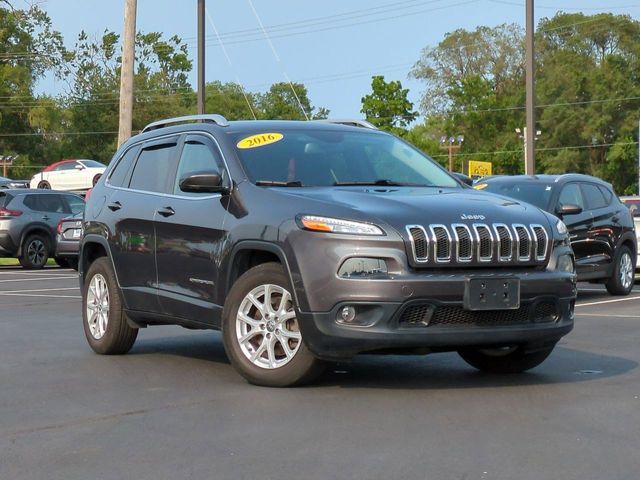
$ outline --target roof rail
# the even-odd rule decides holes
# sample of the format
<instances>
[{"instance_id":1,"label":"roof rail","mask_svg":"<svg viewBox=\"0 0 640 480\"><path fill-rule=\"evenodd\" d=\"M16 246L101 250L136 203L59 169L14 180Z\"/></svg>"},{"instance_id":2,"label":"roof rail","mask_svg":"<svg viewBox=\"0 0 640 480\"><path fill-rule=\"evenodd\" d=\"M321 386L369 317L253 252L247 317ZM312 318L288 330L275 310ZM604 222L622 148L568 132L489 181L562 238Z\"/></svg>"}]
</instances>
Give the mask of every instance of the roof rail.
<instances>
[{"instance_id":1,"label":"roof rail","mask_svg":"<svg viewBox=\"0 0 640 480\"><path fill-rule=\"evenodd\" d=\"M154 130L178 124L193 122L198 123L213 123L223 127L229 126L229 123L227 119L221 115L217 114L206 114L204 115L197 115L185 116L167 119L151 123L144 128L141 133L145 133Z\"/></svg>"},{"instance_id":2,"label":"roof rail","mask_svg":"<svg viewBox=\"0 0 640 480\"><path fill-rule=\"evenodd\" d=\"M326 123L346 125L376 130L379 129L374 125L366 120L356 119L323 119L318 121Z\"/></svg>"}]
</instances>

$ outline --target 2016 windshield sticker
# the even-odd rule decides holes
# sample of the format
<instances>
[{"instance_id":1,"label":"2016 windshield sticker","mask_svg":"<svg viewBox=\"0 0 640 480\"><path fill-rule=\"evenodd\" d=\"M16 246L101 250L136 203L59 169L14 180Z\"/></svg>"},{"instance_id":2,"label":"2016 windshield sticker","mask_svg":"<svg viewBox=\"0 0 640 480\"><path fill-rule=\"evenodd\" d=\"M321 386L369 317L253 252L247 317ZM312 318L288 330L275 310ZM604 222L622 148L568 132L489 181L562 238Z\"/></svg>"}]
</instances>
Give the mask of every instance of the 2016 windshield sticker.
<instances>
[{"instance_id":1,"label":"2016 windshield sticker","mask_svg":"<svg viewBox=\"0 0 640 480\"><path fill-rule=\"evenodd\" d=\"M249 149L261 147L278 142L284 138L284 135L280 133L263 133L261 134L253 135L249 137L243 139L237 143L237 148L242 149Z\"/></svg>"}]
</instances>

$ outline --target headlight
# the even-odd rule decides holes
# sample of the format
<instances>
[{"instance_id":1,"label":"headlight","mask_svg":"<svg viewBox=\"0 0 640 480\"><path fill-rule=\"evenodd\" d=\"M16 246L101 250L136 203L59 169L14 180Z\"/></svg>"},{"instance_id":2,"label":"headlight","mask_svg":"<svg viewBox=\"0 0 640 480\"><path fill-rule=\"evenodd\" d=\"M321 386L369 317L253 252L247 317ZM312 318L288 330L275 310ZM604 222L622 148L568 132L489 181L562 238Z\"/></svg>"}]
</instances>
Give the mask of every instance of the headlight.
<instances>
[{"instance_id":1,"label":"headlight","mask_svg":"<svg viewBox=\"0 0 640 480\"><path fill-rule=\"evenodd\" d=\"M565 224L562 220L558 220L556 227L558 233L563 236L568 234L568 230Z\"/></svg>"},{"instance_id":2,"label":"headlight","mask_svg":"<svg viewBox=\"0 0 640 480\"><path fill-rule=\"evenodd\" d=\"M557 265L555 270L570 273L575 273L575 265L574 260L572 255L568 254L563 254L558 257Z\"/></svg>"},{"instance_id":3,"label":"headlight","mask_svg":"<svg viewBox=\"0 0 640 480\"><path fill-rule=\"evenodd\" d=\"M303 228L308 230L322 232L362 235L379 236L384 235L382 229L374 225L365 223L351 221L319 216L303 215L298 218Z\"/></svg>"}]
</instances>

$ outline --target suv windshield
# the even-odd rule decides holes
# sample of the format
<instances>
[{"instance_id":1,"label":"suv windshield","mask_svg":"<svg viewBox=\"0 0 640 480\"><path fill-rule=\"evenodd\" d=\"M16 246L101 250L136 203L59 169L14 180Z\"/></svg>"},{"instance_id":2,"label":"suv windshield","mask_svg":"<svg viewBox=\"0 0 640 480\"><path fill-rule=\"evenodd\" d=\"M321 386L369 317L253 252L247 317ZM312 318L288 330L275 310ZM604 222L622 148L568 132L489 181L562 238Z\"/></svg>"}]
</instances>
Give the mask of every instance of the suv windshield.
<instances>
[{"instance_id":1,"label":"suv windshield","mask_svg":"<svg viewBox=\"0 0 640 480\"><path fill-rule=\"evenodd\" d=\"M412 146L390 135L371 132L306 130L282 130L277 132L262 132L237 134L234 138L238 155L252 181L264 186L341 186L354 185L410 186L459 187L458 183L435 162Z\"/></svg>"},{"instance_id":2,"label":"suv windshield","mask_svg":"<svg viewBox=\"0 0 640 480\"><path fill-rule=\"evenodd\" d=\"M544 183L513 183L489 182L481 185L486 185L486 187L481 187L483 191L489 192L508 197L531 204L544 210L548 208L550 199L552 192L552 186Z\"/></svg>"}]
</instances>

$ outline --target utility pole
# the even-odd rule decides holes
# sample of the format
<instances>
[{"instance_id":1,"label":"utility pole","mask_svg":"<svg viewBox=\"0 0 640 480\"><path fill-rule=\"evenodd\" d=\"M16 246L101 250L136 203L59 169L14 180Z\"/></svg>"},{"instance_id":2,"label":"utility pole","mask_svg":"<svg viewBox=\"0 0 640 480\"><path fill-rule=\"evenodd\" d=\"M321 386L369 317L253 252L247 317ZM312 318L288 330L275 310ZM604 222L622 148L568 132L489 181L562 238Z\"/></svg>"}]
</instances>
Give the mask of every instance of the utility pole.
<instances>
[{"instance_id":1,"label":"utility pole","mask_svg":"<svg viewBox=\"0 0 640 480\"><path fill-rule=\"evenodd\" d=\"M459 135L456 137L450 137L442 136L440 140L440 149L448 151L448 170L453 173L454 167L453 157L454 153L460 150L464 141L464 135Z\"/></svg>"},{"instance_id":2,"label":"utility pole","mask_svg":"<svg viewBox=\"0 0 640 480\"><path fill-rule=\"evenodd\" d=\"M534 0L526 0L526 36L525 40L526 54L526 117L525 142L525 175L535 175L535 147L534 132L536 132L535 103L535 62L534 39L535 18L534 17Z\"/></svg>"},{"instance_id":3,"label":"utility pole","mask_svg":"<svg viewBox=\"0 0 640 480\"><path fill-rule=\"evenodd\" d=\"M530 154L527 147L527 143L530 139L534 144L538 140L543 131L539 130L535 130L535 135L533 135L531 139L528 135L528 128L524 127L523 129L517 128L514 130L523 141L524 152L525 175L535 175L535 173L528 173L527 168L528 163Z\"/></svg>"},{"instance_id":4,"label":"utility pole","mask_svg":"<svg viewBox=\"0 0 640 480\"><path fill-rule=\"evenodd\" d=\"M197 102L198 114L205 114L205 105L206 101L205 94L205 55L206 17L205 0L198 0L198 62L197 95Z\"/></svg>"},{"instance_id":5,"label":"utility pole","mask_svg":"<svg viewBox=\"0 0 640 480\"><path fill-rule=\"evenodd\" d=\"M134 94L133 88L135 55L136 19L137 7L137 0L125 0L124 36L121 74L119 126L118 146L122 145L131 137Z\"/></svg>"}]
</instances>

